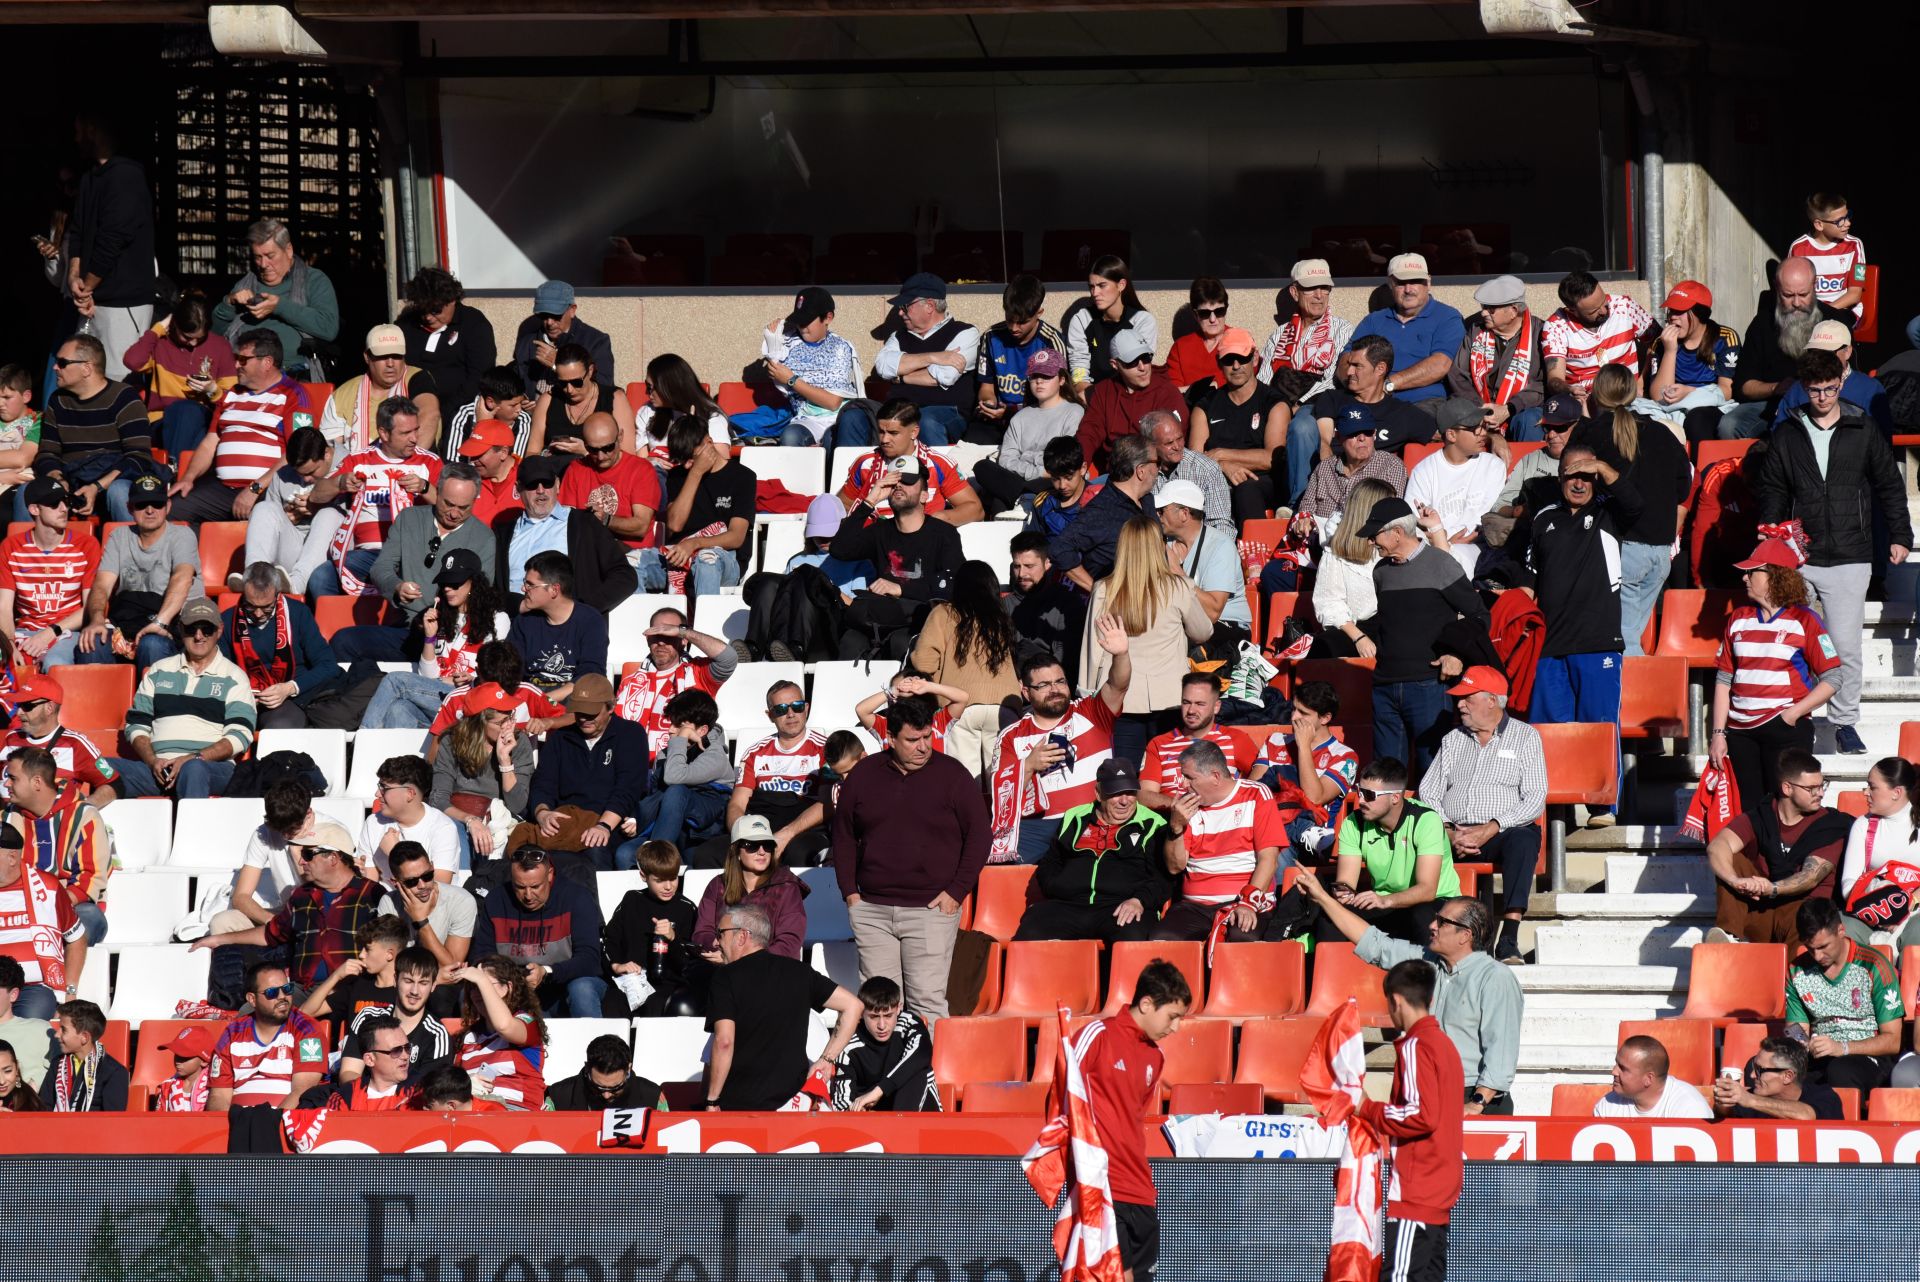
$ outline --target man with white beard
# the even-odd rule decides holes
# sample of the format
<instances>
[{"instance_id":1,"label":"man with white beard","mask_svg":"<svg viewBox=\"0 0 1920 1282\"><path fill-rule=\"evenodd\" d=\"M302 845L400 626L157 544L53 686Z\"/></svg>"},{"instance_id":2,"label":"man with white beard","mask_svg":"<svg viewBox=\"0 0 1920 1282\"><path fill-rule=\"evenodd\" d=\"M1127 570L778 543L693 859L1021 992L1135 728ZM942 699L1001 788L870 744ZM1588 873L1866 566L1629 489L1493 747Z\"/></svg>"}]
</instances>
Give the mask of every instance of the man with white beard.
<instances>
[{"instance_id":1,"label":"man with white beard","mask_svg":"<svg viewBox=\"0 0 1920 1282\"><path fill-rule=\"evenodd\" d=\"M1736 405L1720 417L1717 431L1721 440L1757 437L1767 432L1775 418L1780 397L1794 381L1797 360L1805 352L1815 325L1826 318L1852 326L1852 313L1821 302L1815 297L1815 275L1811 262L1790 257L1779 264L1774 290L1761 293L1755 318L1746 331L1734 377Z\"/></svg>"}]
</instances>

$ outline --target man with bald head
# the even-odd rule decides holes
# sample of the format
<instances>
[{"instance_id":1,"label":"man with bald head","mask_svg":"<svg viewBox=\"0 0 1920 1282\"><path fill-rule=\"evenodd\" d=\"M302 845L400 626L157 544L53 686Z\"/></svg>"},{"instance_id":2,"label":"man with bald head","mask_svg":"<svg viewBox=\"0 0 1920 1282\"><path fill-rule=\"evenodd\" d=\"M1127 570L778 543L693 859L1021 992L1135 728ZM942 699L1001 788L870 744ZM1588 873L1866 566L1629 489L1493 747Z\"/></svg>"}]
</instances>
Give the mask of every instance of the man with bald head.
<instances>
[{"instance_id":1,"label":"man with bald head","mask_svg":"<svg viewBox=\"0 0 1920 1282\"><path fill-rule=\"evenodd\" d=\"M646 459L622 451L619 446L619 426L610 413L594 413L580 427L585 454L568 468L559 485L559 503L571 509L587 511L603 523L628 551L629 561L637 563L639 549L658 546L656 516L662 504L658 470Z\"/></svg>"},{"instance_id":2,"label":"man with bald head","mask_svg":"<svg viewBox=\"0 0 1920 1282\"><path fill-rule=\"evenodd\" d=\"M1793 383L1798 360L1807 350L1815 326L1823 320L1837 320L1852 329L1853 313L1820 302L1815 295L1815 272L1809 259L1788 257L1778 265L1774 288L1760 294L1756 315L1746 332L1733 382L1737 404L1718 419L1717 434L1722 439L1754 438L1766 433L1776 416L1780 398Z\"/></svg>"}]
</instances>

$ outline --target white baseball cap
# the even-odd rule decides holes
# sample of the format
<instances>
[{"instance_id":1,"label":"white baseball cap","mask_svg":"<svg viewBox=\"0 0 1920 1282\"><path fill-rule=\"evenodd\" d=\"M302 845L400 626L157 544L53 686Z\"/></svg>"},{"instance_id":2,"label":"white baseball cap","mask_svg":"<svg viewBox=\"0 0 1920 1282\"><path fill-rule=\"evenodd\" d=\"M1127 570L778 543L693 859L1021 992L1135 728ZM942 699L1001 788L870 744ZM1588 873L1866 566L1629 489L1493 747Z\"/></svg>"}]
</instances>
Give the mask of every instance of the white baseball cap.
<instances>
[{"instance_id":1,"label":"white baseball cap","mask_svg":"<svg viewBox=\"0 0 1920 1282\"><path fill-rule=\"evenodd\" d=\"M1304 287L1331 286L1334 282L1329 263L1325 259L1311 258L1300 260L1293 264L1290 274L1292 284Z\"/></svg>"},{"instance_id":2,"label":"white baseball cap","mask_svg":"<svg viewBox=\"0 0 1920 1282\"><path fill-rule=\"evenodd\" d=\"M1182 505L1199 512L1204 512L1206 505L1204 495L1197 483L1184 479L1176 479L1165 484L1155 496L1156 507L1163 508L1172 504Z\"/></svg>"},{"instance_id":3,"label":"white baseball cap","mask_svg":"<svg viewBox=\"0 0 1920 1282\"><path fill-rule=\"evenodd\" d=\"M1806 344L1807 349L1834 352L1852 346L1854 339L1852 333L1842 321L1827 319L1818 322L1813 328Z\"/></svg>"},{"instance_id":4,"label":"white baseball cap","mask_svg":"<svg viewBox=\"0 0 1920 1282\"><path fill-rule=\"evenodd\" d=\"M1427 262L1422 254L1414 253L1404 253L1395 256L1389 261L1387 274L1390 278L1399 281L1425 280L1431 278Z\"/></svg>"}]
</instances>

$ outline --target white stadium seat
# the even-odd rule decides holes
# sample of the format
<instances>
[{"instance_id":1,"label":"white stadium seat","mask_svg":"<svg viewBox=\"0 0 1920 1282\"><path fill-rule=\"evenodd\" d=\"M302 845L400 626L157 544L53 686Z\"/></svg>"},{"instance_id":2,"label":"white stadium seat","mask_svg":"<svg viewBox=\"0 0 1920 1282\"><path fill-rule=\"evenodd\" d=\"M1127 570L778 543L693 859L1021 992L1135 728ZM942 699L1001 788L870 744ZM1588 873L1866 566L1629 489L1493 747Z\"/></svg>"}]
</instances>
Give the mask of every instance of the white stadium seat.
<instances>
[{"instance_id":1,"label":"white stadium seat","mask_svg":"<svg viewBox=\"0 0 1920 1282\"><path fill-rule=\"evenodd\" d=\"M822 661L815 665L809 719L811 725L824 731L855 727L858 723L854 708L861 700L883 688L902 667L898 660Z\"/></svg>"},{"instance_id":2,"label":"white stadium seat","mask_svg":"<svg viewBox=\"0 0 1920 1282\"><path fill-rule=\"evenodd\" d=\"M429 736L425 729L361 729L354 736L352 766L344 793L345 797L364 803L371 803L378 793L377 774L381 763L394 756L420 756L424 754Z\"/></svg>"},{"instance_id":3,"label":"white stadium seat","mask_svg":"<svg viewBox=\"0 0 1920 1282\"><path fill-rule=\"evenodd\" d=\"M617 687L624 664L644 661L647 657L647 642L644 635L652 615L661 608L674 608L685 614L688 609L687 598L681 594L639 593L629 598L614 609L609 619L608 675Z\"/></svg>"},{"instance_id":4,"label":"white stadium seat","mask_svg":"<svg viewBox=\"0 0 1920 1282\"><path fill-rule=\"evenodd\" d=\"M644 877L638 869L630 870L605 870L596 872L596 892L603 922L611 921L615 912L628 892L644 889Z\"/></svg>"},{"instance_id":5,"label":"white stadium seat","mask_svg":"<svg viewBox=\"0 0 1920 1282\"><path fill-rule=\"evenodd\" d=\"M749 618L748 604L743 597L736 595L703 596L695 601L693 626L697 631L732 642L745 639Z\"/></svg>"},{"instance_id":6,"label":"white stadium seat","mask_svg":"<svg viewBox=\"0 0 1920 1282\"><path fill-rule=\"evenodd\" d=\"M307 753L326 777L328 796L343 796L347 783L348 731L335 729L268 729L260 732L255 755L262 757L281 750Z\"/></svg>"},{"instance_id":7,"label":"white stadium seat","mask_svg":"<svg viewBox=\"0 0 1920 1282\"><path fill-rule=\"evenodd\" d=\"M601 1036L612 1035L631 1046L631 1022L625 1019L583 1018L558 1018L545 1021L548 1034L543 1065L543 1078L549 1087L582 1071L590 1043Z\"/></svg>"},{"instance_id":8,"label":"white stadium seat","mask_svg":"<svg viewBox=\"0 0 1920 1282\"><path fill-rule=\"evenodd\" d=\"M723 869L697 869L683 868L682 877L682 892L697 907L701 901L709 884L723 875Z\"/></svg>"},{"instance_id":9,"label":"white stadium seat","mask_svg":"<svg viewBox=\"0 0 1920 1282\"><path fill-rule=\"evenodd\" d=\"M977 521L958 527L965 559L983 561L991 568L1003 585L1007 582L1010 559L1009 545L1021 528L1010 523L994 521Z\"/></svg>"},{"instance_id":10,"label":"white stadium seat","mask_svg":"<svg viewBox=\"0 0 1920 1282\"><path fill-rule=\"evenodd\" d=\"M191 951L188 945L134 946L118 952L119 964L108 1015L112 1019L123 1019L137 1029L145 1019L171 1019L179 1000L198 1000L205 996L212 950ZM87 969L104 964L105 958L91 958Z\"/></svg>"},{"instance_id":11,"label":"white stadium seat","mask_svg":"<svg viewBox=\"0 0 1920 1282\"><path fill-rule=\"evenodd\" d=\"M760 565L762 569L775 573L785 573L790 559L805 550L804 522L783 521L768 524L765 529L765 542L761 555Z\"/></svg>"},{"instance_id":12,"label":"white stadium seat","mask_svg":"<svg viewBox=\"0 0 1920 1282\"><path fill-rule=\"evenodd\" d=\"M174 803L170 797L117 799L100 811L112 838L116 867L131 871L162 864L167 861L172 845L173 813Z\"/></svg>"},{"instance_id":13,"label":"white stadium seat","mask_svg":"<svg viewBox=\"0 0 1920 1282\"><path fill-rule=\"evenodd\" d=\"M742 449L739 459L761 481L779 479L791 493L813 496L823 492L825 479L823 474L824 452L817 447L747 446Z\"/></svg>"},{"instance_id":14,"label":"white stadium seat","mask_svg":"<svg viewBox=\"0 0 1920 1282\"><path fill-rule=\"evenodd\" d=\"M938 448L935 452L948 458L963 476L971 478L977 461L994 456L999 447L991 444L970 442L961 442Z\"/></svg>"},{"instance_id":15,"label":"white stadium seat","mask_svg":"<svg viewBox=\"0 0 1920 1282\"><path fill-rule=\"evenodd\" d=\"M633 1069L635 1073L659 1083L699 1081L705 1070L709 1038L704 1019L697 1017L638 1018L632 1021L634 1046Z\"/></svg>"},{"instance_id":16,"label":"white stadium seat","mask_svg":"<svg viewBox=\"0 0 1920 1282\"><path fill-rule=\"evenodd\" d=\"M108 930L104 943L107 948L118 949L125 945L164 944L171 940L174 927L191 911L190 893L192 874L185 870L147 870L116 872L108 881L106 903Z\"/></svg>"},{"instance_id":17,"label":"white stadium seat","mask_svg":"<svg viewBox=\"0 0 1920 1282\"><path fill-rule=\"evenodd\" d=\"M340 824L357 837L368 812L368 806L358 798L347 796L328 796L313 799L312 808L316 814Z\"/></svg>"},{"instance_id":18,"label":"white stadium seat","mask_svg":"<svg viewBox=\"0 0 1920 1282\"><path fill-rule=\"evenodd\" d=\"M722 686L716 695L721 724L731 736L744 735L759 739L767 732L766 707L766 691L776 681L791 681L804 689L804 666L798 662L767 662L741 663L734 675Z\"/></svg>"},{"instance_id":19,"label":"white stadium seat","mask_svg":"<svg viewBox=\"0 0 1920 1282\"><path fill-rule=\"evenodd\" d=\"M264 820L264 800L259 798L198 798L180 800L177 804L175 839L166 867L201 872L233 872L241 866L249 840Z\"/></svg>"},{"instance_id":20,"label":"white stadium seat","mask_svg":"<svg viewBox=\"0 0 1920 1282\"><path fill-rule=\"evenodd\" d=\"M829 473L829 490L837 492L845 483L853 463L863 456L874 451L873 446L838 446L833 450Z\"/></svg>"}]
</instances>

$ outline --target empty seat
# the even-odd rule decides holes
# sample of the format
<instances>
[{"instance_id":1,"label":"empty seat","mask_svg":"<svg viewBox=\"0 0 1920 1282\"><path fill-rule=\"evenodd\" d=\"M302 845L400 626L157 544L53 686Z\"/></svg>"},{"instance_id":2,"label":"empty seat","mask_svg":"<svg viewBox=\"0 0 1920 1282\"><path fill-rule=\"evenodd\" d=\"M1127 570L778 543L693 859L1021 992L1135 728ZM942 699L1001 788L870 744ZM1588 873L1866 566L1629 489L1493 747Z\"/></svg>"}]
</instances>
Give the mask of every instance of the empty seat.
<instances>
[{"instance_id":1,"label":"empty seat","mask_svg":"<svg viewBox=\"0 0 1920 1282\"><path fill-rule=\"evenodd\" d=\"M1663 593L1659 610L1660 623L1656 654L1686 658L1689 668L1709 668L1715 665L1727 620L1737 602L1735 592L1719 589L1669 589Z\"/></svg>"},{"instance_id":2,"label":"empty seat","mask_svg":"<svg viewBox=\"0 0 1920 1282\"><path fill-rule=\"evenodd\" d=\"M978 1082L1027 1080L1026 1027L1024 1020L998 1017L952 1016L939 1021L933 1041L933 1068L937 1084L944 1086ZM1049 1028L1042 1035L1052 1035Z\"/></svg>"},{"instance_id":3,"label":"empty seat","mask_svg":"<svg viewBox=\"0 0 1920 1282\"><path fill-rule=\"evenodd\" d=\"M1264 1113L1264 1094L1260 1084L1252 1082L1228 1082L1196 1083L1174 1083L1169 1091L1168 1114L1175 1116L1217 1113L1227 1116Z\"/></svg>"},{"instance_id":4,"label":"empty seat","mask_svg":"<svg viewBox=\"0 0 1920 1282\"><path fill-rule=\"evenodd\" d=\"M1278 942L1220 943L1214 951L1206 1009L1209 1016L1231 1019L1278 1017L1299 1014L1305 1005L1305 947L1297 941Z\"/></svg>"},{"instance_id":5,"label":"empty seat","mask_svg":"<svg viewBox=\"0 0 1920 1282\"><path fill-rule=\"evenodd\" d=\"M1034 865L1002 864L983 867L974 895L973 915L970 928L1000 940L1011 940L1026 906Z\"/></svg>"},{"instance_id":6,"label":"empty seat","mask_svg":"<svg viewBox=\"0 0 1920 1282\"><path fill-rule=\"evenodd\" d=\"M1250 1019L1241 1026L1239 1046L1233 1081L1258 1084L1268 1100L1283 1103L1304 1103L1305 1097L1300 1085L1300 1071L1324 1020L1317 1017Z\"/></svg>"},{"instance_id":7,"label":"empty seat","mask_svg":"<svg viewBox=\"0 0 1920 1282\"><path fill-rule=\"evenodd\" d=\"M1107 1000L1102 1013L1110 1015L1130 1005L1134 998L1135 984L1141 970L1155 959L1164 959L1174 964L1186 979L1193 995L1188 1011L1189 1016L1201 1014L1203 1006L1204 944L1199 941L1117 941L1111 949Z\"/></svg>"},{"instance_id":8,"label":"empty seat","mask_svg":"<svg viewBox=\"0 0 1920 1282\"><path fill-rule=\"evenodd\" d=\"M253 833L264 821L264 800L260 798L201 798L180 800L177 804L176 835L166 866L170 868L231 872L241 867L247 844Z\"/></svg>"},{"instance_id":9,"label":"empty seat","mask_svg":"<svg viewBox=\"0 0 1920 1282\"><path fill-rule=\"evenodd\" d=\"M1592 1117L1594 1108L1598 1101L1612 1089L1610 1083L1569 1083L1564 1082L1553 1085L1550 1110L1553 1117Z\"/></svg>"},{"instance_id":10,"label":"empty seat","mask_svg":"<svg viewBox=\"0 0 1920 1282\"><path fill-rule=\"evenodd\" d=\"M1714 1075L1714 1024L1711 1020L1680 1017L1650 1020L1620 1021L1617 1045L1634 1036L1650 1036L1661 1043L1669 1057L1669 1075L1699 1086L1710 1082Z\"/></svg>"},{"instance_id":11,"label":"empty seat","mask_svg":"<svg viewBox=\"0 0 1920 1282\"><path fill-rule=\"evenodd\" d=\"M764 522L765 541L761 554L760 567L770 572L785 573L790 559L805 550L804 523L800 521L782 520Z\"/></svg>"},{"instance_id":12,"label":"empty seat","mask_svg":"<svg viewBox=\"0 0 1920 1282\"><path fill-rule=\"evenodd\" d=\"M854 708L864 698L886 687L902 666L898 660L823 661L814 665L810 715L810 725L825 730L852 728L858 723Z\"/></svg>"},{"instance_id":13,"label":"empty seat","mask_svg":"<svg viewBox=\"0 0 1920 1282\"><path fill-rule=\"evenodd\" d=\"M368 812L368 805L359 799L347 796L322 796L313 799L312 808L315 813L340 824L350 833L358 836Z\"/></svg>"},{"instance_id":14,"label":"empty seat","mask_svg":"<svg viewBox=\"0 0 1920 1282\"><path fill-rule=\"evenodd\" d=\"M113 1019L124 1019L137 1029L147 1019L171 1019L179 1001L205 998L211 950L191 951L187 945L134 946L119 951L119 964L109 1014ZM104 958L92 958L87 970L104 966Z\"/></svg>"},{"instance_id":15,"label":"empty seat","mask_svg":"<svg viewBox=\"0 0 1920 1282\"><path fill-rule=\"evenodd\" d=\"M1350 996L1358 997L1362 1022L1384 1027L1391 1022L1383 989L1384 972L1358 959L1351 944L1323 943L1315 946L1315 969L1311 1001L1306 1010L1307 1015L1325 1018Z\"/></svg>"},{"instance_id":16,"label":"empty seat","mask_svg":"<svg viewBox=\"0 0 1920 1282\"><path fill-rule=\"evenodd\" d=\"M634 1045L633 1072L659 1083L699 1081L704 1074L709 1038L704 1019L697 1017L663 1017L632 1020Z\"/></svg>"},{"instance_id":17,"label":"empty seat","mask_svg":"<svg viewBox=\"0 0 1920 1282\"><path fill-rule=\"evenodd\" d=\"M263 757L277 751L303 752L310 756L326 778L328 795L343 796L347 782L348 731L336 729L266 729L259 732L256 755Z\"/></svg>"},{"instance_id":18,"label":"empty seat","mask_svg":"<svg viewBox=\"0 0 1920 1282\"><path fill-rule=\"evenodd\" d=\"M732 642L746 639L749 618L749 605L744 596L729 594L700 597L694 604L693 627L700 632Z\"/></svg>"},{"instance_id":19,"label":"empty seat","mask_svg":"<svg viewBox=\"0 0 1920 1282\"><path fill-rule=\"evenodd\" d=\"M363 729L356 732L353 743L352 766L345 789L345 796L370 803L378 791L377 775L380 764L391 757L424 755L429 736L424 729Z\"/></svg>"},{"instance_id":20,"label":"empty seat","mask_svg":"<svg viewBox=\"0 0 1920 1282\"><path fill-rule=\"evenodd\" d=\"M624 1019L582 1018L551 1018L546 1020L547 1038L543 1068L544 1081L550 1086L581 1072L585 1064L587 1049L591 1042L600 1036L611 1035L618 1037L624 1045L630 1042L632 1035L632 1021Z\"/></svg>"},{"instance_id":21,"label":"empty seat","mask_svg":"<svg viewBox=\"0 0 1920 1282\"><path fill-rule=\"evenodd\" d=\"M825 941L808 945L812 967L850 992L857 992L861 982L857 945L850 940Z\"/></svg>"},{"instance_id":22,"label":"empty seat","mask_svg":"<svg viewBox=\"0 0 1920 1282\"><path fill-rule=\"evenodd\" d=\"M723 875L723 869L682 869L682 889L685 896L695 904L699 904L709 884Z\"/></svg>"},{"instance_id":23,"label":"empty seat","mask_svg":"<svg viewBox=\"0 0 1920 1282\"><path fill-rule=\"evenodd\" d=\"M673 608L685 614L688 608L687 598L680 594L639 593L620 603L609 616L608 672L619 673L627 662L644 662L647 657L647 642L644 634L654 613L663 608Z\"/></svg>"},{"instance_id":24,"label":"empty seat","mask_svg":"<svg viewBox=\"0 0 1920 1282\"><path fill-rule=\"evenodd\" d=\"M1686 661L1678 656L1637 655L1625 657L1623 662L1620 725L1621 736L1625 739L1656 738L1677 738L1685 735L1689 713L1687 668Z\"/></svg>"},{"instance_id":25,"label":"empty seat","mask_svg":"<svg viewBox=\"0 0 1920 1282\"><path fill-rule=\"evenodd\" d=\"M1165 1065L1159 1081L1163 1092L1173 1084L1228 1082L1233 1078L1232 1047L1232 1024L1228 1021L1201 1018L1184 1020L1177 1031L1157 1042L1165 1057Z\"/></svg>"},{"instance_id":26,"label":"empty seat","mask_svg":"<svg viewBox=\"0 0 1920 1282\"><path fill-rule=\"evenodd\" d=\"M806 941L810 943L847 941L854 938L845 902L840 893L835 870L831 867L813 867L794 870L810 891L803 902L807 920Z\"/></svg>"},{"instance_id":27,"label":"empty seat","mask_svg":"<svg viewBox=\"0 0 1920 1282\"><path fill-rule=\"evenodd\" d=\"M121 727L132 704L136 686L134 668L128 663L55 664L47 674L59 684L63 693L60 718L65 726L90 728ZM115 745L109 741L94 744L102 753L111 755Z\"/></svg>"},{"instance_id":28,"label":"empty seat","mask_svg":"<svg viewBox=\"0 0 1920 1282\"><path fill-rule=\"evenodd\" d=\"M109 879L105 910L108 922L107 944L117 949L124 945L161 944L171 941L173 929L191 909L190 891L192 876L188 871L154 869L146 871L119 871Z\"/></svg>"},{"instance_id":29,"label":"empty seat","mask_svg":"<svg viewBox=\"0 0 1920 1282\"><path fill-rule=\"evenodd\" d=\"M1867 1117L1868 1121L1911 1123L1920 1122L1920 1088L1891 1088L1883 1087L1872 1092L1867 1101Z\"/></svg>"},{"instance_id":30,"label":"empty seat","mask_svg":"<svg viewBox=\"0 0 1920 1282\"><path fill-rule=\"evenodd\" d=\"M247 521L206 521L199 527L199 544L204 590L209 593L217 593L224 589L229 575L243 571Z\"/></svg>"},{"instance_id":31,"label":"empty seat","mask_svg":"<svg viewBox=\"0 0 1920 1282\"><path fill-rule=\"evenodd\" d=\"M981 1081L965 1083L958 1093L959 1111L967 1113L996 1114L1011 1114L1036 1117L1044 1114L1052 1087L1050 1082L998 1081Z\"/></svg>"},{"instance_id":32,"label":"empty seat","mask_svg":"<svg viewBox=\"0 0 1920 1282\"><path fill-rule=\"evenodd\" d=\"M1683 1017L1728 1022L1777 1020L1784 1017L1788 954L1785 944L1703 943L1694 945Z\"/></svg>"},{"instance_id":33,"label":"empty seat","mask_svg":"<svg viewBox=\"0 0 1920 1282\"><path fill-rule=\"evenodd\" d=\"M132 871L166 863L172 847L173 803L171 798L118 798L100 811L112 837L116 863L123 870Z\"/></svg>"},{"instance_id":34,"label":"empty seat","mask_svg":"<svg viewBox=\"0 0 1920 1282\"><path fill-rule=\"evenodd\" d=\"M603 921L611 921L614 913L629 892L646 889L643 875L638 869L613 871L605 870L596 872L596 885L597 897Z\"/></svg>"},{"instance_id":35,"label":"empty seat","mask_svg":"<svg viewBox=\"0 0 1920 1282\"><path fill-rule=\"evenodd\" d=\"M779 446L747 446L742 448L738 461L750 469L759 481L780 480L793 494L816 495L825 491L825 452L816 446L793 447Z\"/></svg>"},{"instance_id":36,"label":"empty seat","mask_svg":"<svg viewBox=\"0 0 1920 1282\"><path fill-rule=\"evenodd\" d=\"M384 623L387 618L387 604L382 598L363 596L325 595L314 598L313 609L316 625L323 636L330 640L341 630L348 627Z\"/></svg>"},{"instance_id":37,"label":"empty seat","mask_svg":"<svg viewBox=\"0 0 1920 1282\"><path fill-rule=\"evenodd\" d=\"M1093 1013L1100 1004L1099 971L1100 942L1093 940L1016 941L1006 945L1002 995L998 1013L1043 1021L1049 1028L1058 1005L1065 1005L1071 1015L1080 1015Z\"/></svg>"},{"instance_id":38,"label":"empty seat","mask_svg":"<svg viewBox=\"0 0 1920 1282\"><path fill-rule=\"evenodd\" d=\"M838 492L847 484L852 467L863 457L876 451L870 446L836 446L832 452L827 479L829 492Z\"/></svg>"},{"instance_id":39,"label":"empty seat","mask_svg":"<svg viewBox=\"0 0 1920 1282\"><path fill-rule=\"evenodd\" d=\"M975 521L959 527L962 551L965 559L981 561L991 567L1003 585L1008 582L1010 562L1009 544L1024 528L1018 523L994 521Z\"/></svg>"}]
</instances>

